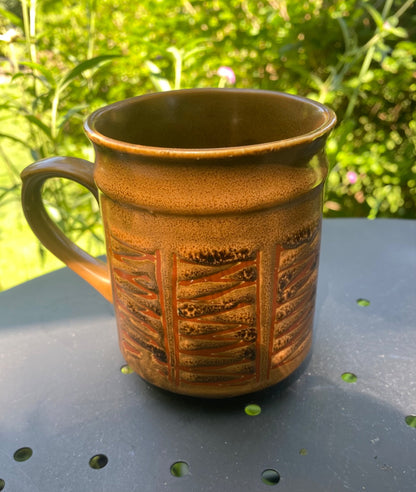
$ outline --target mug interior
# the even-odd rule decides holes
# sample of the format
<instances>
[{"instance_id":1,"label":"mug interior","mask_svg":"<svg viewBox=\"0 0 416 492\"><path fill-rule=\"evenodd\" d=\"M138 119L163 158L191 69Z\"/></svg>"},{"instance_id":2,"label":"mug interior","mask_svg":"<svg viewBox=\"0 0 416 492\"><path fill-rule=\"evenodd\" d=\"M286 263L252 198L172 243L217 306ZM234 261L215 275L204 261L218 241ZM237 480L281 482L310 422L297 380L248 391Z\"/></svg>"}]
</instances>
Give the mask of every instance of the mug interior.
<instances>
[{"instance_id":1,"label":"mug interior","mask_svg":"<svg viewBox=\"0 0 416 492\"><path fill-rule=\"evenodd\" d=\"M249 146L290 139L317 132L329 123L330 117L329 110L323 106L310 100L277 92L245 90L194 89L151 94L116 103L94 113L87 123L87 129L97 132L106 138L139 146L176 149L207 149Z\"/></svg>"}]
</instances>

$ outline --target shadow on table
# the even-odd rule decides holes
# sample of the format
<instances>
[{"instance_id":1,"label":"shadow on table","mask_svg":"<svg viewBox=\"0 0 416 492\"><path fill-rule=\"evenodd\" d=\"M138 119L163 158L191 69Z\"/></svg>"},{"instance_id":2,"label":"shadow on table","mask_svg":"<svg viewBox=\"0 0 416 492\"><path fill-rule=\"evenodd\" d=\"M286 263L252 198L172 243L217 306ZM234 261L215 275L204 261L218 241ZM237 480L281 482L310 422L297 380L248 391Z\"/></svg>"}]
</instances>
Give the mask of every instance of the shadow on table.
<instances>
[{"instance_id":1,"label":"shadow on table","mask_svg":"<svg viewBox=\"0 0 416 492\"><path fill-rule=\"evenodd\" d=\"M336 385L325 377L309 373L307 361L297 372L282 383L258 393L225 400L210 400L181 397L147 385L145 391L137 376L132 384L140 395L141 405L144 390L146 394L146 413L152 416L145 425L140 421L142 412L134 414L134 402L127 412L133 436L142 436L145 431L145 441L155 440L158 444L153 448L156 453L157 446L176 451L176 458L184 458L196 475L204 477L203 483L211 479L209 470L215 470L218 490L253 490L252 478L259 476L261 471L270 468L279 471L286 490L294 492L353 490L410 492L414 490L416 441L416 430L406 424L404 415L392 406L360 391L356 386L341 381ZM246 407L253 404L262 410L258 415L251 416L246 413ZM233 477L235 489L226 487L226 476Z\"/></svg>"},{"instance_id":2,"label":"shadow on table","mask_svg":"<svg viewBox=\"0 0 416 492\"><path fill-rule=\"evenodd\" d=\"M2 429L2 443L23 442L32 445L31 435L42 436L42 443L37 442L35 452L39 456L36 470L26 467L20 492L42 490L87 490L91 492L105 490L176 491L187 492L270 490L261 482L262 472L274 469L280 476L279 486L290 492L324 492L345 490L379 492L414 492L414 457L416 450L416 431L404 423L404 416L393 407L355 389L353 385L336 385L325 378L309 374L306 367L288 381L259 393L227 400L209 400L181 397L150 386L133 374L125 378L120 390L126 394L123 400L109 398L89 410L81 396L70 418L51 425L48 404L29 416L25 427L16 437L11 430ZM103 453L108 459L108 472L90 470L87 463L94 453ZM171 476L170 468L177 460L189 466L190 474L180 478ZM13 474L13 458L0 455L0 468ZM245 406L255 402L262 410L257 416L246 415Z\"/></svg>"},{"instance_id":3,"label":"shadow on table","mask_svg":"<svg viewBox=\"0 0 416 492\"><path fill-rule=\"evenodd\" d=\"M114 316L113 306L88 284L69 269L65 268L34 279L0 293L0 330L17 327L21 329L33 324L52 323L58 321L62 324L66 319L104 317Z\"/></svg>"}]
</instances>

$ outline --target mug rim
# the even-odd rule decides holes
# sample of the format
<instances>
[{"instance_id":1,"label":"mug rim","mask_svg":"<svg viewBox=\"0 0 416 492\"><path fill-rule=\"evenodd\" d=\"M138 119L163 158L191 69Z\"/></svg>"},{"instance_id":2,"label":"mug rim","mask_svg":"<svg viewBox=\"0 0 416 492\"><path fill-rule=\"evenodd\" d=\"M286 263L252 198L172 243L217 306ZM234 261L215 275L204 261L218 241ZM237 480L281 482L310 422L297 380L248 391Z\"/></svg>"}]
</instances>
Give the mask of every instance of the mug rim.
<instances>
[{"instance_id":1,"label":"mug rim","mask_svg":"<svg viewBox=\"0 0 416 492\"><path fill-rule=\"evenodd\" d=\"M112 103L96 110L88 116L84 123L84 129L91 142L102 147L129 154L163 158L202 159L256 155L288 148L312 142L329 134L337 122L337 118L334 111L321 103L305 97L283 92L258 89L218 88L196 88L194 89L181 89L162 92L154 92L129 98ZM271 94L312 106L316 110L324 116L324 122L313 130L294 137L261 143L238 146L203 148L181 148L159 147L132 143L106 136L96 129L96 123L102 115L108 111L121 108L130 104L135 101L179 93L208 93L211 92L246 93Z\"/></svg>"}]
</instances>

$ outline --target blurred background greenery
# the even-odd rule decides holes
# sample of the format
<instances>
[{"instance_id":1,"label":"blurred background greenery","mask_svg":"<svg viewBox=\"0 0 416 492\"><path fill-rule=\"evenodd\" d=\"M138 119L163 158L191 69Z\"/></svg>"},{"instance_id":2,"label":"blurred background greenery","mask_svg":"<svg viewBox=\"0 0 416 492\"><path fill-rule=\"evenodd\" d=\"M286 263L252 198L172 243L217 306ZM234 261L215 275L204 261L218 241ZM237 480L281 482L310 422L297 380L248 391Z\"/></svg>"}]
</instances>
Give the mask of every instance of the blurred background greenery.
<instances>
[{"instance_id":1,"label":"blurred background greenery","mask_svg":"<svg viewBox=\"0 0 416 492\"><path fill-rule=\"evenodd\" d=\"M178 88L230 86L284 91L309 97L331 106L338 115L339 123L329 139L327 150L331 168L327 184L324 211L326 217L383 217L416 218L416 15L415 0L211 0L142 0L138 3L119 0L0 0L0 291L62 265L42 248L25 223L20 206L20 171L34 160L53 155L73 155L93 160L92 149L82 130L82 120L94 109L117 100L158 90ZM78 185L53 179L45 191L45 200L50 214L76 242L94 255L104 253L98 207L91 195ZM217 72L220 67L229 67L235 73L235 82Z\"/></svg>"}]
</instances>

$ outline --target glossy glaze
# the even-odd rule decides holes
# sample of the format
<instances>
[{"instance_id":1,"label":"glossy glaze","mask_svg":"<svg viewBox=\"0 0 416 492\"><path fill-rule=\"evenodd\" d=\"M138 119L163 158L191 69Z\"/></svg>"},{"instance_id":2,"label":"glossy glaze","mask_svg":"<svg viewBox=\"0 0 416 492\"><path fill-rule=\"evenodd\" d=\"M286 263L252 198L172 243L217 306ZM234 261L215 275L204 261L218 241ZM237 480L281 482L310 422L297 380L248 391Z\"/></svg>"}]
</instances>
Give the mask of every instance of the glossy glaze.
<instances>
[{"instance_id":1,"label":"glossy glaze","mask_svg":"<svg viewBox=\"0 0 416 492\"><path fill-rule=\"evenodd\" d=\"M133 369L150 382L168 390L189 395L218 398L255 391L276 383L290 374L304 359L310 349L318 265L323 185L327 171L324 146L327 135L335 123L335 116L330 110L312 101L285 94L262 91L202 89L148 95L117 103L97 111L86 121L86 131L95 148L94 179L98 189L105 231L110 279L122 353ZM107 287L98 286L96 273L82 276L110 299ZM35 230L43 227L44 219L29 220ZM97 277L108 280L108 274L103 271ZM55 163L49 160L45 167L54 168ZM25 182L33 181L28 170ZM54 253L63 256L59 248L55 248Z\"/></svg>"}]
</instances>

